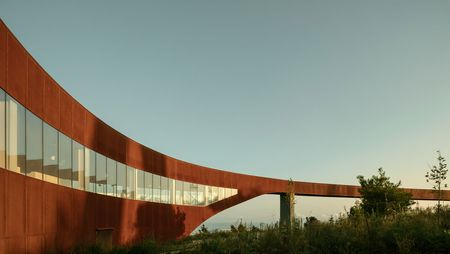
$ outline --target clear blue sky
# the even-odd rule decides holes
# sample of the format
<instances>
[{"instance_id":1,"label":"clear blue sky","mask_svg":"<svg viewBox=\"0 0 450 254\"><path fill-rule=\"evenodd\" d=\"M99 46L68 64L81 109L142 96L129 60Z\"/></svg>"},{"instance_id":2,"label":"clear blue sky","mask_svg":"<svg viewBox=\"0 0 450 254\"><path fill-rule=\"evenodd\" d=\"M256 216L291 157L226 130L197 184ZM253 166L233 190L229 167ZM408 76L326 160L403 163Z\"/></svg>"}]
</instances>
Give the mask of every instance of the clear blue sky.
<instances>
[{"instance_id":1,"label":"clear blue sky","mask_svg":"<svg viewBox=\"0 0 450 254\"><path fill-rule=\"evenodd\" d=\"M435 162L435 150L440 149L444 156L450 156L450 1L246 1L38 1L0 0L0 16L41 65L71 94L97 116L126 135L152 148L174 157L202 165L244 173L305 181L357 184L356 175L371 176L381 165L394 180L401 180L405 187L430 187L425 182L424 175L428 165ZM269 221L278 218L278 201L276 195L256 199L217 215L212 221L237 220ZM322 218L348 209L354 200L347 199L299 198L297 212Z\"/></svg>"}]
</instances>

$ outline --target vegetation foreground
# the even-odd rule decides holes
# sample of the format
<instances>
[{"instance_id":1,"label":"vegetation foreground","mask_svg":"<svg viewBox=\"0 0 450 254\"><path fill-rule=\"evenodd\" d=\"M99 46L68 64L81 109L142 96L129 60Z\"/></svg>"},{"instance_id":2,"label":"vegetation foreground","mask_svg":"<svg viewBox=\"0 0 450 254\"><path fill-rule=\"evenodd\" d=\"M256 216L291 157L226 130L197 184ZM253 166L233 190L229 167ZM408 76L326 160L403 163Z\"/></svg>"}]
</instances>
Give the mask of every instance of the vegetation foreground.
<instances>
[{"instance_id":1,"label":"vegetation foreground","mask_svg":"<svg viewBox=\"0 0 450 254\"><path fill-rule=\"evenodd\" d=\"M236 227L232 226L231 230L210 232L204 227L197 234L176 242L162 244L158 244L151 240L146 240L139 244L128 247L120 247L107 251L98 246L93 246L75 249L72 253L128 253L132 254L145 253L450 253L450 208L441 208L440 221L436 212L430 209L417 209L400 214L387 217L373 216L364 216L360 214L347 214L335 219L324 222L317 221L314 217L308 218L306 222L302 224L296 220L291 228L284 227L277 224L257 227L240 224Z\"/></svg>"},{"instance_id":2,"label":"vegetation foreground","mask_svg":"<svg viewBox=\"0 0 450 254\"><path fill-rule=\"evenodd\" d=\"M438 164L431 167L425 176L427 182L431 183L438 196L438 204L434 209L411 209L412 204L411 195L400 188L401 183L392 183L381 167L378 174L366 179L362 176L357 177L360 184L361 199L346 213L337 218L332 217L326 222L322 222L313 217L307 218L305 223L296 220L290 226L277 224L256 226L241 224L231 227L229 231L218 231L210 232L203 225L198 233L182 240L169 243L159 244L151 240L146 240L136 245L127 247L117 247L108 251L99 246L79 247L71 253L127 253L131 254L158 253L328 253L450 253L450 207L442 206L442 189L448 186L444 183L447 172L447 163L438 150Z\"/></svg>"}]
</instances>

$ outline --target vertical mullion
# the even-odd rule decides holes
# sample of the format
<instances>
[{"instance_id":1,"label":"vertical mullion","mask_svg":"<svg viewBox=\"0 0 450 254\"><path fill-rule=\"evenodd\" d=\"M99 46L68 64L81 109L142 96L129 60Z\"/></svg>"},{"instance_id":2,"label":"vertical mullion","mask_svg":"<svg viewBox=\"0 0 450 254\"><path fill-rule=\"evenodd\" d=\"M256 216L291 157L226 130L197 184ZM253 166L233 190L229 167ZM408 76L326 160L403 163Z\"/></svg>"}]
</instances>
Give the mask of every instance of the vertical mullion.
<instances>
[{"instance_id":1,"label":"vertical mullion","mask_svg":"<svg viewBox=\"0 0 450 254\"><path fill-rule=\"evenodd\" d=\"M146 190L145 181L145 174L146 176L145 172L147 171L143 171L142 176L143 176L142 185L143 183L142 188L143 199L142 197L141 200L146 200L145 195L145 188Z\"/></svg>"},{"instance_id":2,"label":"vertical mullion","mask_svg":"<svg viewBox=\"0 0 450 254\"><path fill-rule=\"evenodd\" d=\"M73 188L73 142L74 142L71 138L70 140L70 151L69 155L70 159L70 176L71 188Z\"/></svg>"},{"instance_id":3,"label":"vertical mullion","mask_svg":"<svg viewBox=\"0 0 450 254\"><path fill-rule=\"evenodd\" d=\"M5 93L5 136L5 163L6 169L10 170L9 153L9 148L10 144L9 135L10 129L9 125L10 119L9 120L10 111L9 113L10 104L10 100L9 96Z\"/></svg>"},{"instance_id":4,"label":"vertical mullion","mask_svg":"<svg viewBox=\"0 0 450 254\"><path fill-rule=\"evenodd\" d=\"M56 165L57 171L57 183L60 185L59 166L60 162L59 145L59 131L57 131L56 134L57 137L56 142L56 149L57 161Z\"/></svg>"},{"instance_id":5,"label":"vertical mullion","mask_svg":"<svg viewBox=\"0 0 450 254\"><path fill-rule=\"evenodd\" d=\"M115 162L115 167L116 181L114 191L114 195L115 197L119 196L117 194L118 178L118 168L117 170L118 166L118 162L116 160Z\"/></svg>"},{"instance_id":6,"label":"vertical mullion","mask_svg":"<svg viewBox=\"0 0 450 254\"><path fill-rule=\"evenodd\" d=\"M41 180L44 180L44 122L45 121L41 120L41 150L42 156L41 154L42 160L41 167L42 175Z\"/></svg>"},{"instance_id":7,"label":"vertical mullion","mask_svg":"<svg viewBox=\"0 0 450 254\"><path fill-rule=\"evenodd\" d=\"M24 133L25 131L24 136L24 175L28 176L27 171L28 171L27 158L27 120L28 110L24 108ZM19 154L18 157L19 159ZM19 126L18 127L19 129Z\"/></svg>"}]
</instances>

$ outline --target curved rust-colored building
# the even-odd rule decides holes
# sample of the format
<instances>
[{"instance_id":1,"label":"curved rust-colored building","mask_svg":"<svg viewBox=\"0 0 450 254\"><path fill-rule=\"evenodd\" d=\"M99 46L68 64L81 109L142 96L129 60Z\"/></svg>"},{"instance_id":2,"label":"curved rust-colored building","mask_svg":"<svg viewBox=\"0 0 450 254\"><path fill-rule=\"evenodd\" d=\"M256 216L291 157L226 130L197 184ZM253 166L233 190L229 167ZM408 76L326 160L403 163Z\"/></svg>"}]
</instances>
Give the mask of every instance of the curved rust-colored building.
<instances>
[{"instance_id":1,"label":"curved rust-colored building","mask_svg":"<svg viewBox=\"0 0 450 254\"><path fill-rule=\"evenodd\" d=\"M112 244L127 244L149 236L162 240L179 238L187 235L208 218L223 210L263 194L282 194L288 191L288 181L241 174L208 168L175 159L144 146L120 133L103 122L86 109L53 80L23 47L4 24L0 23L0 106L0 253L41 253L49 251L63 251L79 244L94 243L102 230L112 232ZM294 182L294 191L296 195L339 197L359 197L358 186ZM408 189L415 199L432 200L436 197L430 190ZM445 199L450 199L450 194L445 192Z\"/></svg>"}]
</instances>

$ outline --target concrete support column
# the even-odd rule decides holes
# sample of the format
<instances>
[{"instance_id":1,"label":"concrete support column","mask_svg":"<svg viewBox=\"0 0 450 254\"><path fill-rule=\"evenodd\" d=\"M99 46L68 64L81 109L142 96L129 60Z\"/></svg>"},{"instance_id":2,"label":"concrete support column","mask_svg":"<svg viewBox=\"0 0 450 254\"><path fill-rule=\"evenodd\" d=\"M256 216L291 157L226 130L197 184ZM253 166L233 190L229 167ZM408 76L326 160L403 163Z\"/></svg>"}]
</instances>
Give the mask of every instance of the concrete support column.
<instances>
[{"instance_id":1,"label":"concrete support column","mask_svg":"<svg viewBox=\"0 0 450 254\"><path fill-rule=\"evenodd\" d=\"M285 225L289 227L293 225L294 219L294 193L290 192L291 193L286 193L280 194L280 225Z\"/></svg>"}]
</instances>

